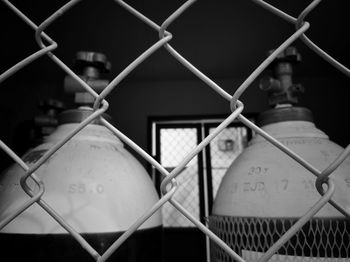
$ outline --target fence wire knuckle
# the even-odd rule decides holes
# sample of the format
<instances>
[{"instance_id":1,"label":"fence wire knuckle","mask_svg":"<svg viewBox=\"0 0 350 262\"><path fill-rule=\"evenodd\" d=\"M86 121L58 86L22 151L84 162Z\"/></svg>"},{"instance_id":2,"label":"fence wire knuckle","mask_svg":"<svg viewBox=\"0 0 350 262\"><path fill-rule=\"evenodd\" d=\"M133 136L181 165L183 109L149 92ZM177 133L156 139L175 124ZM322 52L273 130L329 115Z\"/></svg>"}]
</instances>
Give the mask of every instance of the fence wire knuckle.
<instances>
[{"instance_id":1,"label":"fence wire knuckle","mask_svg":"<svg viewBox=\"0 0 350 262\"><path fill-rule=\"evenodd\" d=\"M170 203L185 217L214 242L229 254L235 261L245 261L223 241L172 197L178 188L176 178L181 175L181 170L196 156L225 128L236 119L261 136L267 141L280 150L280 154L285 154L316 176L315 187L320 194L319 200L260 258L259 262L268 261L277 250L301 229L303 225L312 219L316 213L329 202L346 217L350 220L350 212L331 199L335 191L334 183L331 177L332 173L350 154L350 144L334 162L321 172L307 161L250 121L241 114L245 104L238 99L275 58L297 39L301 39L306 46L340 71L350 77L350 71L311 41L305 34L311 25L305 19L317 6L321 1L317 0L311 2L296 18L261 0L252 0L256 4L282 19L294 25L296 30L251 73L232 95L227 92L206 75L199 70L172 47L169 43L173 36L167 29L176 19L181 19L181 14L192 6L195 0L186 1L165 20L160 26L125 2L120 0L114 0L120 7L156 31L159 39L131 63L110 82L102 92L98 94L63 62L52 53L59 45L43 31L59 18L64 20L64 14L76 5L80 0L69 1L38 26L33 22L9 1L4 0L3 3L35 31L35 40L39 46L39 50L18 62L0 75L0 83L16 73L23 68L29 66L35 61L46 55L59 67L78 82L81 86L95 98L92 114L83 121L39 158L32 166L28 167L21 158L0 140L0 148L25 171L19 182L24 192L29 195L29 199L0 222L0 230L34 204L38 205L75 239L95 260L101 262L106 260L145 222L166 203ZM55 207L50 206L42 199L45 194L45 185L34 173L54 154L80 131L98 118L102 124L155 168L163 178L160 188L161 196L154 206L134 222L103 254L99 254L90 244L55 211ZM187 155L170 173L157 161L133 141L101 116L109 108L108 95L138 66L160 48L164 49L217 94L227 100L232 112L222 123ZM34 190L27 184L29 178L39 187ZM43 44L45 40L48 45Z\"/></svg>"}]
</instances>

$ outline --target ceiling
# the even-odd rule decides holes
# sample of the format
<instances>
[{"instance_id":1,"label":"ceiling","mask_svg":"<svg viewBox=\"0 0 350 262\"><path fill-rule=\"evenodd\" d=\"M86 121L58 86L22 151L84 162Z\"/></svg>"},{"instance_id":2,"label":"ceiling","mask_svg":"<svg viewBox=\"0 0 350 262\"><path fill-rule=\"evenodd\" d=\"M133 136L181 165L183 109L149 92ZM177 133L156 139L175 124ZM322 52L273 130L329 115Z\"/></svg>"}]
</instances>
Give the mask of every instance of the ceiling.
<instances>
[{"instance_id":1,"label":"ceiling","mask_svg":"<svg viewBox=\"0 0 350 262\"><path fill-rule=\"evenodd\" d=\"M295 31L294 26L265 10L252 1L242 0L222 0L218 1L198 0L167 28L174 35L169 44L206 75L212 78L246 78L266 57L267 51L277 47ZM76 52L80 50L98 51L105 53L112 64L112 75L119 73L143 52L158 40L158 32L143 23L113 1L97 1L87 0L79 3L47 28L45 32L59 44L54 54L70 66ZM348 32L347 27L350 23L346 1L334 0L322 2L306 19L312 25L306 34L323 49L341 62L346 64L350 59ZM1 2L0 17L2 28L6 33L1 44L0 57L2 62L0 68L3 71L38 49L33 31ZM186 69L163 48L157 51L131 73L128 79L154 81L168 79L188 79L194 76ZM337 71L307 47L298 39L295 43L304 60L297 68L296 73L302 76L319 76L339 74ZM172 0L167 1L155 0L131 0L127 2L159 25L185 1ZM12 2L38 25L66 1L23 1L17 0ZM26 69L31 76L49 78L62 71L44 56ZM267 2L296 17L311 1L301 0L296 1L288 0L280 1L275 0Z\"/></svg>"}]
</instances>

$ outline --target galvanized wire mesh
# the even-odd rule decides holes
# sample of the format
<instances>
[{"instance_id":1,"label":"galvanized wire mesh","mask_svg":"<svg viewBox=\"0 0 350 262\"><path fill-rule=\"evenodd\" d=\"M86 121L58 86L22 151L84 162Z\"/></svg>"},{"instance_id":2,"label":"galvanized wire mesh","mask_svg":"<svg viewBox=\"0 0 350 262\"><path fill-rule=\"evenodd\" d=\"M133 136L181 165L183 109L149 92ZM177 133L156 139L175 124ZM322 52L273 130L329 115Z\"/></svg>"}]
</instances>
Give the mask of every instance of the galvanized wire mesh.
<instances>
[{"instance_id":1,"label":"galvanized wire mesh","mask_svg":"<svg viewBox=\"0 0 350 262\"><path fill-rule=\"evenodd\" d=\"M282 261L289 261L293 262L302 261L319 261L322 257L322 261L346 261L350 254L350 227L345 218L343 220L333 219L328 220L317 218L313 218L305 225L279 249L275 258L278 262L278 256L283 256ZM256 218L220 216L213 216L210 221L210 225L214 232L238 253L239 253L248 261L258 261L264 252L286 233L296 221L296 219L288 218L282 220L278 218ZM212 245L212 256L216 258L216 261L234 261L218 245ZM253 249L256 252L248 252Z\"/></svg>"},{"instance_id":2,"label":"galvanized wire mesh","mask_svg":"<svg viewBox=\"0 0 350 262\"><path fill-rule=\"evenodd\" d=\"M285 232L275 239L258 261L266 261L297 233L308 221L312 220L314 215L329 202L341 212L346 218L350 218L350 214L330 198L335 190L334 184L330 178L332 173L350 153L350 145L345 149L341 155L325 170L320 171L251 122L241 114L244 104L238 100L248 87L277 56L282 51L297 39L301 39L306 45L336 68L350 77L350 70L332 58L309 39L305 34L310 25L304 18L319 4L320 0L315 0L301 12L297 18L291 16L261 0L252 0L257 4L290 23L296 27L295 33L287 39L262 63L258 66L236 91L233 95L230 95L178 53L169 43L173 35L165 29L196 1L192 0L187 1L164 21L160 26L123 1L115 0L119 5L159 33L159 40L137 58L109 83L102 93L98 94L57 57L51 52L57 48L58 44L43 31L57 19L80 1L72 0L63 6L38 26L34 23L12 4L8 1L2 1L31 27L35 30L35 38L40 50L27 57L0 75L0 82L13 75L22 68L29 65L34 61L43 56L47 56L68 74L81 84L95 99L94 108L94 113L84 120L73 131L44 154L31 168L4 143L0 141L1 148L16 162L25 170L25 174L20 181L22 188L31 198L17 210L0 222L0 230L28 208L35 203L39 205L51 216L97 261L104 261L110 257L130 235L134 233L149 217L166 203L169 203L226 252L226 254L237 261L245 260L225 242L194 217L173 197L178 188L176 180L185 166L226 127L235 119L239 120L258 134L277 147L311 172L317 177L315 185L320 194L320 200ZM35 171L79 131L85 127L96 118L100 118L102 124L110 130L156 168L164 177L161 187L162 196L158 202L132 225L124 234L109 247L105 253L100 254L58 214L43 199L45 184L35 175ZM230 103L232 113L210 134L198 145L191 150L171 172L169 172L123 133L101 116L107 110L109 105L106 99L116 86L136 67L160 48L164 48L185 67ZM31 179L39 186L39 191L33 191L28 183ZM326 193L322 187L325 182L328 186Z\"/></svg>"}]
</instances>

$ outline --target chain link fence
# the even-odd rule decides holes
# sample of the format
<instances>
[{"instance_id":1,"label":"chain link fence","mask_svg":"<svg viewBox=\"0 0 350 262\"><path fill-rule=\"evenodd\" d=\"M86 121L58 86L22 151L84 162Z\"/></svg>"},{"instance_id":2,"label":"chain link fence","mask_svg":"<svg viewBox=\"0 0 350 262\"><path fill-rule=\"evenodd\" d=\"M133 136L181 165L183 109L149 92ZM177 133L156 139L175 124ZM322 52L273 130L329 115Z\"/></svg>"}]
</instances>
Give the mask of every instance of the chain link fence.
<instances>
[{"instance_id":1,"label":"chain link fence","mask_svg":"<svg viewBox=\"0 0 350 262\"><path fill-rule=\"evenodd\" d=\"M159 40L137 58L112 80L106 88L99 94L83 81L66 65L56 56L52 53L59 45L43 31L48 27L53 24L58 17L64 16L65 12L77 4L80 0L74 0L68 2L39 25L35 24L11 3L7 1L2 2L35 30L35 38L40 50L30 55L0 75L0 82L4 81L10 76L15 74L24 67L28 66L42 56L46 56L77 81L95 98L94 107L94 113L79 124L77 128L46 152L40 158L31 168L4 143L0 141L1 148L26 171L20 182L23 189L30 197L29 201L0 222L0 229L15 220L17 216L36 203L52 217L97 261L105 261L150 217L166 203L172 205L181 215L192 223L205 234L222 249L225 255L237 261L245 261L242 256L230 247L230 242L236 240L222 239L210 230L195 217L177 200L173 197L180 187L180 179L181 173L189 162L225 128L234 120L237 119L267 140L314 174L317 178L315 185L320 194L320 199L306 214L283 230L279 236L271 238L259 261L266 261L301 229L321 209L329 202L341 212L345 217L350 218L349 212L330 199L335 189L332 179L328 179L334 171L350 153L349 145L329 167L322 171L318 170L296 154L254 124L241 114L244 105L239 99L248 87L275 58L281 52L296 40L299 39L315 52L343 73L350 77L350 71L322 50L305 35L310 25L305 19L310 12L318 5L320 1L315 0L301 12L297 18L285 13L264 1L252 0L258 5L295 26L295 32L288 38L265 60L252 73L232 95L225 91L178 53L169 43L174 36L166 29L175 19L181 19L181 14L196 1L192 0L187 1L170 15L160 26L123 1L115 1L120 6L150 27L159 33ZM99 117L101 123L144 158L158 170L164 178L161 185L162 196L158 202L132 225L127 231L110 246L105 253L100 254L78 233L51 207L41 199L45 190L45 184L35 175L35 171L68 141L82 129ZM107 100L108 96L119 83L140 64L160 48L164 48L169 54L174 57L185 67L230 103L232 113L212 132L198 145L191 149L171 172L161 165L124 134L101 116L108 109L109 105ZM32 179L40 190L34 192L28 184ZM326 192L322 189L322 184L328 184ZM229 224L236 223L228 220ZM241 237L247 237L244 233Z\"/></svg>"}]
</instances>

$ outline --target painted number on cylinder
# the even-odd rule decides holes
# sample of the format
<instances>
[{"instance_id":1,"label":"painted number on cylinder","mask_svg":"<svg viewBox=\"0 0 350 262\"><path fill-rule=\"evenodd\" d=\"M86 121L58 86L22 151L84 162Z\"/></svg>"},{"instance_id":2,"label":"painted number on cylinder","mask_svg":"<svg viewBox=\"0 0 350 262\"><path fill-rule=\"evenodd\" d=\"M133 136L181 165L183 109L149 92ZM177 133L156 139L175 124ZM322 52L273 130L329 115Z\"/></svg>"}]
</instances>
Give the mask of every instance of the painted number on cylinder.
<instances>
[{"instance_id":1,"label":"painted number on cylinder","mask_svg":"<svg viewBox=\"0 0 350 262\"><path fill-rule=\"evenodd\" d=\"M91 184L87 185L83 183L75 183L69 185L68 192L72 194L76 194L93 193L102 194L104 191L104 186L101 184Z\"/></svg>"},{"instance_id":2,"label":"painted number on cylinder","mask_svg":"<svg viewBox=\"0 0 350 262\"><path fill-rule=\"evenodd\" d=\"M346 178L345 180L347 187L350 187L350 178Z\"/></svg>"},{"instance_id":3,"label":"painted number on cylinder","mask_svg":"<svg viewBox=\"0 0 350 262\"><path fill-rule=\"evenodd\" d=\"M269 168L265 167L257 166L253 166L255 167L250 167L248 173L248 175L263 175L267 174Z\"/></svg>"},{"instance_id":4,"label":"painted number on cylinder","mask_svg":"<svg viewBox=\"0 0 350 262\"><path fill-rule=\"evenodd\" d=\"M281 179L281 189L285 191L286 190L288 189L288 185L289 181L288 179Z\"/></svg>"},{"instance_id":5,"label":"painted number on cylinder","mask_svg":"<svg viewBox=\"0 0 350 262\"><path fill-rule=\"evenodd\" d=\"M263 182L245 182L243 185L243 191L246 192L265 191L265 183Z\"/></svg>"}]
</instances>

